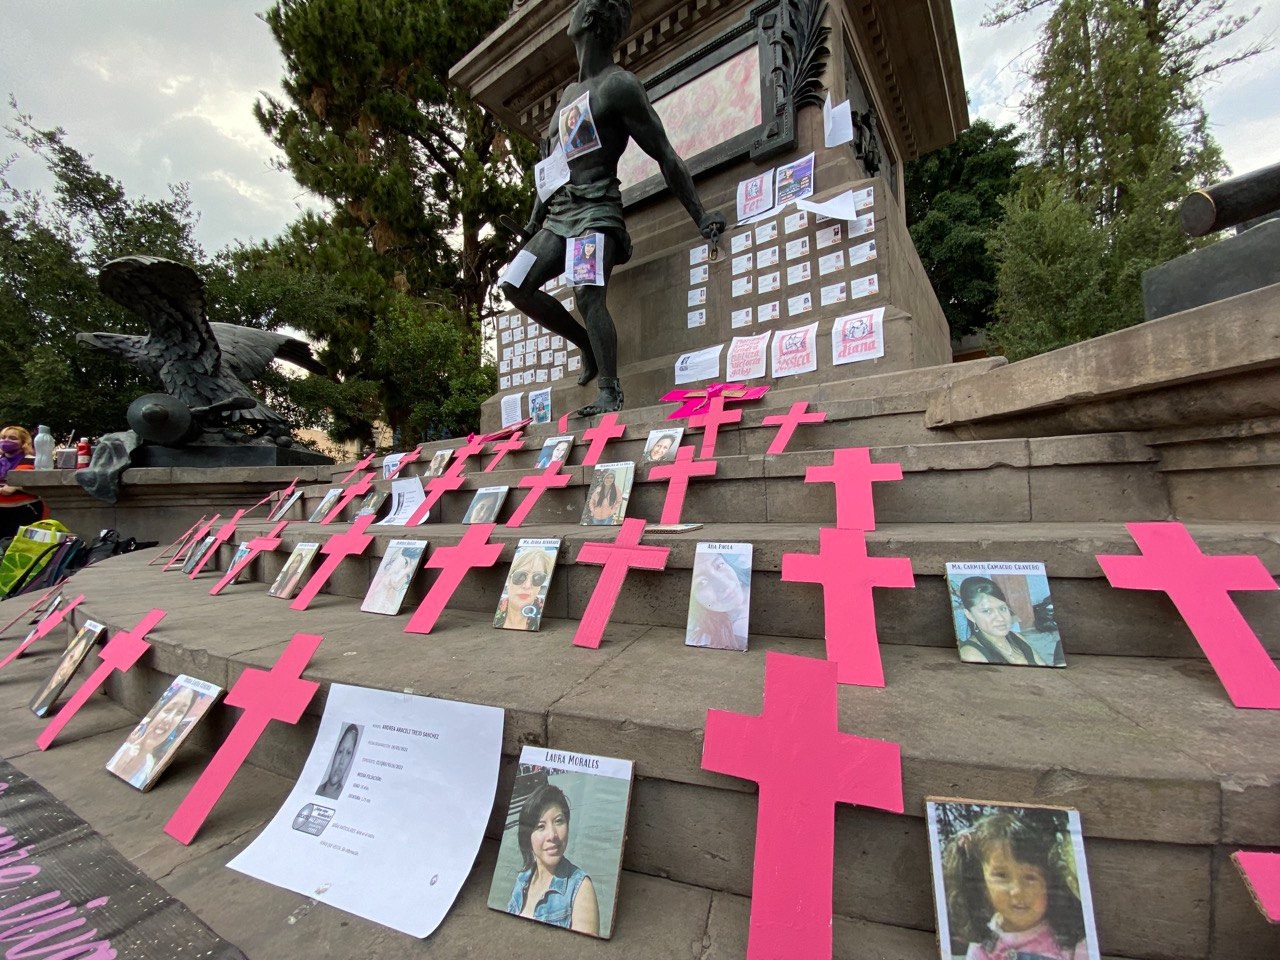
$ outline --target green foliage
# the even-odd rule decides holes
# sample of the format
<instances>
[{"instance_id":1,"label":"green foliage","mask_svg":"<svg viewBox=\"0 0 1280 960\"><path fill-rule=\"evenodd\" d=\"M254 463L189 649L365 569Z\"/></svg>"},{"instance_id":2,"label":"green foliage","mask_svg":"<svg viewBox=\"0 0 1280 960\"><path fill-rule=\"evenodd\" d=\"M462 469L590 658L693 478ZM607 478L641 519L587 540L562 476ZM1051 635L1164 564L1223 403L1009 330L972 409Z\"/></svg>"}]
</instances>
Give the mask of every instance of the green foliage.
<instances>
[{"instance_id":1,"label":"green foliage","mask_svg":"<svg viewBox=\"0 0 1280 960\"><path fill-rule=\"evenodd\" d=\"M914 242L955 337L981 329L994 319L995 266L987 252L988 238L1003 215L1001 201L1013 188L1023 137L1013 133L1013 125L996 128L984 120L978 120L952 144L908 164L905 171L907 221Z\"/></svg>"}]
</instances>

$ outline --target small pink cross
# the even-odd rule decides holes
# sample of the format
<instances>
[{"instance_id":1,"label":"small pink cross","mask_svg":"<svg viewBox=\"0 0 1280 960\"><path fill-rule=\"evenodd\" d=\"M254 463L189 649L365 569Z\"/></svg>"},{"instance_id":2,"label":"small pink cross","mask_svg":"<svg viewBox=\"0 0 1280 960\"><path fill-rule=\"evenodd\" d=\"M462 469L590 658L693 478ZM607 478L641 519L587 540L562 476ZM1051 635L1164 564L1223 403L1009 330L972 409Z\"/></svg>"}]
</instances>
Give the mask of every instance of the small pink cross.
<instances>
[{"instance_id":1,"label":"small pink cross","mask_svg":"<svg viewBox=\"0 0 1280 960\"><path fill-rule=\"evenodd\" d=\"M506 440L496 443L490 451L494 456L482 472L492 472L499 464L507 453L518 451L524 447L521 431L517 431Z\"/></svg>"},{"instance_id":2,"label":"small pink cross","mask_svg":"<svg viewBox=\"0 0 1280 960\"><path fill-rule=\"evenodd\" d=\"M424 485L425 498L406 521L404 525L413 526L423 522L429 515L430 511L444 494L461 488L465 481L465 477L447 471L444 475L428 479Z\"/></svg>"},{"instance_id":3,"label":"small pink cross","mask_svg":"<svg viewBox=\"0 0 1280 960\"><path fill-rule=\"evenodd\" d=\"M346 557L362 554L375 537L364 532L374 519L373 514L366 514L353 522L347 532L331 536L321 548L321 552L326 558L292 602L290 608L296 610L304 610Z\"/></svg>"},{"instance_id":4,"label":"small pink cross","mask_svg":"<svg viewBox=\"0 0 1280 960\"><path fill-rule=\"evenodd\" d=\"M896 463L871 463L868 447L836 449L831 466L808 466L805 478L805 483L832 483L835 488L836 512L836 527L842 529L875 530L875 515L871 484L877 482L903 479L901 465Z\"/></svg>"},{"instance_id":5,"label":"small pink cross","mask_svg":"<svg viewBox=\"0 0 1280 960\"><path fill-rule=\"evenodd\" d=\"M206 520L207 515L203 516L177 539L162 551L154 558L148 562L148 566L153 565L163 559L168 550L176 548L174 556L181 552L188 540ZM166 567L162 569L169 569Z\"/></svg>"},{"instance_id":6,"label":"small pink cross","mask_svg":"<svg viewBox=\"0 0 1280 960\"><path fill-rule=\"evenodd\" d=\"M632 567L649 570L664 570L670 553L668 548L639 545L647 522L636 517L624 520L613 543L591 542L583 543L574 562L603 565L603 569L574 636L573 644L594 649L599 647L628 570Z\"/></svg>"},{"instance_id":7,"label":"small pink cross","mask_svg":"<svg viewBox=\"0 0 1280 960\"><path fill-rule=\"evenodd\" d=\"M85 599L82 593L71 601L51 613L29 632L28 636L4 657L0 662L1 669L23 654L32 644L46 636L57 626L63 623L68 613Z\"/></svg>"},{"instance_id":8,"label":"small pink cross","mask_svg":"<svg viewBox=\"0 0 1280 960\"><path fill-rule=\"evenodd\" d=\"M487 542L497 524L470 524L455 547L438 547L432 551L424 564L425 568L441 570L439 574L406 626L404 632L424 634L432 632L440 614L468 571L473 568L494 566L501 553L503 544Z\"/></svg>"},{"instance_id":9,"label":"small pink cross","mask_svg":"<svg viewBox=\"0 0 1280 960\"><path fill-rule=\"evenodd\" d=\"M221 526L215 535L214 542L188 576L193 580L214 557L217 553L220 546L229 541L236 531L237 523L247 511L238 509L233 515L231 519Z\"/></svg>"},{"instance_id":10,"label":"small pink cross","mask_svg":"<svg viewBox=\"0 0 1280 960\"><path fill-rule=\"evenodd\" d=\"M1259 851L1237 851L1230 856L1243 875L1260 909L1272 924L1280 923L1280 853Z\"/></svg>"},{"instance_id":11,"label":"small pink cross","mask_svg":"<svg viewBox=\"0 0 1280 960\"><path fill-rule=\"evenodd\" d=\"M375 476L377 471L368 471L357 481L344 489L338 500L325 517L317 525L327 525L338 518L349 503L358 497L364 496L372 489Z\"/></svg>"},{"instance_id":12,"label":"small pink cross","mask_svg":"<svg viewBox=\"0 0 1280 960\"><path fill-rule=\"evenodd\" d=\"M289 485L281 490L272 492L249 508L246 514L251 513L259 507L273 500L279 503L281 502L293 493L300 478L296 476Z\"/></svg>"},{"instance_id":13,"label":"small pink cross","mask_svg":"<svg viewBox=\"0 0 1280 960\"><path fill-rule=\"evenodd\" d=\"M505 525L510 528L520 527L544 492L550 488L562 488L568 485L572 479L571 474L559 472L562 464L558 461L553 461L539 474L526 475L516 484L529 490Z\"/></svg>"},{"instance_id":14,"label":"small pink cross","mask_svg":"<svg viewBox=\"0 0 1280 960\"><path fill-rule=\"evenodd\" d=\"M609 413L602 416L598 425L586 429L583 434L583 440L590 444L581 464L585 466L594 466L600 461L609 440L621 438L625 432L625 425L617 423L618 418L616 413Z\"/></svg>"},{"instance_id":15,"label":"small pink cross","mask_svg":"<svg viewBox=\"0 0 1280 960\"><path fill-rule=\"evenodd\" d=\"M693 458L694 448L690 444L679 448L674 462L655 465L650 470L648 476L650 480L668 479L668 486L660 520L661 524L679 524L690 478L695 477L707 477L716 475L718 464L713 460L694 462Z\"/></svg>"},{"instance_id":16,"label":"small pink cross","mask_svg":"<svg viewBox=\"0 0 1280 960\"><path fill-rule=\"evenodd\" d=\"M793 404L788 413L766 417L762 421L762 425L768 426L775 425L779 428L766 452L769 455L779 455L784 453L798 426L802 424L825 422L827 415L823 410L807 414L808 403L801 401Z\"/></svg>"},{"instance_id":17,"label":"small pink cross","mask_svg":"<svg viewBox=\"0 0 1280 960\"><path fill-rule=\"evenodd\" d=\"M350 472L337 482L340 484L345 484L361 471L367 469L372 463L377 453L371 452L353 466Z\"/></svg>"},{"instance_id":18,"label":"small pink cross","mask_svg":"<svg viewBox=\"0 0 1280 960\"><path fill-rule=\"evenodd\" d=\"M216 514L201 525L187 542L176 552L171 560L162 567L162 572L171 568L174 564L181 563L193 547L203 541L212 527L220 518L222 514Z\"/></svg>"},{"instance_id":19,"label":"small pink cross","mask_svg":"<svg viewBox=\"0 0 1280 960\"><path fill-rule=\"evenodd\" d=\"M267 535L253 538L246 545L249 551L240 560L231 566L223 577L210 591L210 595L218 595L228 585L233 582L248 565L263 551L274 551L282 542L280 534L291 521L279 521Z\"/></svg>"},{"instance_id":20,"label":"small pink cross","mask_svg":"<svg viewBox=\"0 0 1280 960\"><path fill-rule=\"evenodd\" d=\"M744 413L740 407L726 412L724 395L717 395L711 399L705 412L689 418L688 424L691 428L700 426L704 428L703 440L699 456L703 461L714 458L719 427L740 422Z\"/></svg>"}]
</instances>

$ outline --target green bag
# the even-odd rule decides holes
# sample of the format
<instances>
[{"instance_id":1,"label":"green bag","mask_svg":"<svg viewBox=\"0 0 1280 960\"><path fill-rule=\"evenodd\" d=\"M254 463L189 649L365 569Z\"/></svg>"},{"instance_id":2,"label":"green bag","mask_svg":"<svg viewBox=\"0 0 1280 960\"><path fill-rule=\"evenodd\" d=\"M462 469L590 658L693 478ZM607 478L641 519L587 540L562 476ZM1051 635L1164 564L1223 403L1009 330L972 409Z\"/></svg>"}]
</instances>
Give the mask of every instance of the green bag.
<instances>
[{"instance_id":1,"label":"green bag","mask_svg":"<svg viewBox=\"0 0 1280 960\"><path fill-rule=\"evenodd\" d=\"M7 597L12 589L40 571L56 551L58 546L72 532L58 520L46 519L19 528L0 561L0 597Z\"/></svg>"}]
</instances>

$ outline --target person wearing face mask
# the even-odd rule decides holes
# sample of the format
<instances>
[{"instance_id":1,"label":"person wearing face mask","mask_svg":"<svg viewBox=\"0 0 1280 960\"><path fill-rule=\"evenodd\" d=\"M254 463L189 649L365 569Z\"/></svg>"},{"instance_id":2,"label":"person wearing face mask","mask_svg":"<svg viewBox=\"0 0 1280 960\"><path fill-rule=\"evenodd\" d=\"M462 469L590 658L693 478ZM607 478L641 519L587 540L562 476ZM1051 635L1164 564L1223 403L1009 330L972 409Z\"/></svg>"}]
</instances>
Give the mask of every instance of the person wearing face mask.
<instances>
[{"instance_id":1,"label":"person wearing face mask","mask_svg":"<svg viewBox=\"0 0 1280 960\"><path fill-rule=\"evenodd\" d=\"M0 430L0 538L12 538L20 527L46 518L46 506L40 498L24 491L9 475L15 471L31 470L30 458L33 453L33 445L30 433L22 426L10 425Z\"/></svg>"}]
</instances>

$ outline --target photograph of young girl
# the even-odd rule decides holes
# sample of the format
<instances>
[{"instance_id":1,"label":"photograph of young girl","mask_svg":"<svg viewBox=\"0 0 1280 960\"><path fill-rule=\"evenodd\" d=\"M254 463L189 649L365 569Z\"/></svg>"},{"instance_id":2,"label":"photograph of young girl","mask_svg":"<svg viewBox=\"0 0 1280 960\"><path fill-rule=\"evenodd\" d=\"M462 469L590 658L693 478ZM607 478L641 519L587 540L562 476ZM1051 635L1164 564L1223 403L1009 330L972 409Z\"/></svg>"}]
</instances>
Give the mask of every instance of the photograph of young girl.
<instances>
[{"instance_id":1,"label":"photograph of young girl","mask_svg":"<svg viewBox=\"0 0 1280 960\"><path fill-rule=\"evenodd\" d=\"M308 523L318 523L324 519L332 509L337 502L343 492L341 487L335 487L329 489L320 503L308 518Z\"/></svg>"},{"instance_id":2,"label":"photograph of young girl","mask_svg":"<svg viewBox=\"0 0 1280 960\"><path fill-rule=\"evenodd\" d=\"M596 465L588 491L580 525L620 525L624 517L634 475L634 462L620 462Z\"/></svg>"},{"instance_id":3,"label":"photograph of young girl","mask_svg":"<svg viewBox=\"0 0 1280 960\"><path fill-rule=\"evenodd\" d=\"M973 663L1057 667L1066 666L1055 612L1043 563L949 562L946 567L955 630L961 661Z\"/></svg>"},{"instance_id":4,"label":"photograph of young girl","mask_svg":"<svg viewBox=\"0 0 1280 960\"><path fill-rule=\"evenodd\" d=\"M546 598L549 589L560 544L560 539L521 539L518 544L494 618L494 626L503 629L534 631L539 630Z\"/></svg>"},{"instance_id":5,"label":"photograph of young girl","mask_svg":"<svg viewBox=\"0 0 1280 960\"><path fill-rule=\"evenodd\" d=\"M680 428L669 429L659 428L650 432L645 446L644 459L647 464L669 463L675 461L679 446L684 430Z\"/></svg>"},{"instance_id":6,"label":"photograph of young girl","mask_svg":"<svg viewBox=\"0 0 1280 960\"><path fill-rule=\"evenodd\" d=\"M94 645L105 636L106 626L91 620L86 620L62 654L53 672L33 697L29 704L30 709L40 718L48 714L71 679Z\"/></svg>"},{"instance_id":7,"label":"photograph of young girl","mask_svg":"<svg viewBox=\"0 0 1280 960\"><path fill-rule=\"evenodd\" d=\"M938 936L943 960L1100 960L1079 816L1073 809L929 798L926 806L933 870Z\"/></svg>"},{"instance_id":8,"label":"photograph of young girl","mask_svg":"<svg viewBox=\"0 0 1280 960\"><path fill-rule=\"evenodd\" d=\"M633 770L633 762L526 746L522 749L488 901L492 909L603 939L611 938Z\"/></svg>"},{"instance_id":9,"label":"photograph of young girl","mask_svg":"<svg viewBox=\"0 0 1280 960\"><path fill-rule=\"evenodd\" d=\"M221 687L181 674L171 684L157 702L132 731L106 765L106 769L136 788L145 791L151 788L172 759L181 743L190 735L195 725L207 712L221 692Z\"/></svg>"},{"instance_id":10,"label":"photograph of young girl","mask_svg":"<svg viewBox=\"0 0 1280 960\"><path fill-rule=\"evenodd\" d=\"M536 468L544 469L554 462L565 463L573 445L574 435L566 435L548 438L544 443L536 463Z\"/></svg>"},{"instance_id":11,"label":"photograph of young girl","mask_svg":"<svg viewBox=\"0 0 1280 960\"><path fill-rule=\"evenodd\" d=\"M427 541L413 540L391 540L361 605L361 611L395 616L399 614L404 597L415 574L421 565L427 545Z\"/></svg>"},{"instance_id":12,"label":"photograph of young girl","mask_svg":"<svg viewBox=\"0 0 1280 960\"><path fill-rule=\"evenodd\" d=\"M509 490L508 486L481 487L476 493L461 522L465 524L478 523L495 523Z\"/></svg>"},{"instance_id":13,"label":"photograph of young girl","mask_svg":"<svg viewBox=\"0 0 1280 960\"><path fill-rule=\"evenodd\" d=\"M277 577L268 590L268 596L284 599L292 599L301 587L303 578L307 571L312 560L319 550L320 546L319 542L302 542L296 546Z\"/></svg>"},{"instance_id":14,"label":"photograph of young girl","mask_svg":"<svg viewBox=\"0 0 1280 960\"><path fill-rule=\"evenodd\" d=\"M747 651L753 547L751 543L698 543L694 561L685 644L691 646L740 651Z\"/></svg>"}]
</instances>

